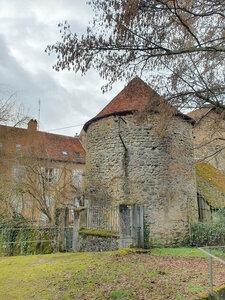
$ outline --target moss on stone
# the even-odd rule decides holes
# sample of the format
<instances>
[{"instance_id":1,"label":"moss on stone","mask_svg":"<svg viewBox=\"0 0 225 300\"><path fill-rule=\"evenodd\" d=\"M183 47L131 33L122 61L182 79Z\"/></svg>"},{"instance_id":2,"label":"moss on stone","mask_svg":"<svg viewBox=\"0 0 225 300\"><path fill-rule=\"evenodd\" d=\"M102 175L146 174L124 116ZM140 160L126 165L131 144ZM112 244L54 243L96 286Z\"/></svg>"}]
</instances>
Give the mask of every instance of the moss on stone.
<instances>
[{"instance_id":1,"label":"moss on stone","mask_svg":"<svg viewBox=\"0 0 225 300\"><path fill-rule=\"evenodd\" d=\"M225 290L225 285L221 286L219 288L215 288L214 290L215 292L219 292Z\"/></svg>"},{"instance_id":2,"label":"moss on stone","mask_svg":"<svg viewBox=\"0 0 225 300\"><path fill-rule=\"evenodd\" d=\"M118 232L114 231L101 230L89 229L83 229L79 231L79 234L88 235L92 235L102 237L117 237L119 236Z\"/></svg>"},{"instance_id":3,"label":"moss on stone","mask_svg":"<svg viewBox=\"0 0 225 300\"><path fill-rule=\"evenodd\" d=\"M212 296L210 296L210 293L208 293L202 294L202 293L198 295L200 299L210 300L210 299L214 300L213 299L217 300L215 299L225 299L220 297L223 297L225 294L225 285L222 286L218 288L213 289L214 293L214 295Z\"/></svg>"},{"instance_id":4,"label":"moss on stone","mask_svg":"<svg viewBox=\"0 0 225 300\"><path fill-rule=\"evenodd\" d=\"M80 207L73 209L77 212L78 212L82 211L86 209L86 207Z\"/></svg>"},{"instance_id":5,"label":"moss on stone","mask_svg":"<svg viewBox=\"0 0 225 300\"><path fill-rule=\"evenodd\" d=\"M114 252L114 253L116 256L121 255L126 255L132 253L136 253L136 248L123 248L121 249Z\"/></svg>"},{"instance_id":6,"label":"moss on stone","mask_svg":"<svg viewBox=\"0 0 225 300\"><path fill-rule=\"evenodd\" d=\"M134 202L123 202L125 203L121 203L121 205L131 205L132 206L138 204Z\"/></svg>"},{"instance_id":7,"label":"moss on stone","mask_svg":"<svg viewBox=\"0 0 225 300\"><path fill-rule=\"evenodd\" d=\"M225 206L224 197L225 199L225 176L221 173L218 170L208 163L198 163L194 166L196 167L197 181L198 188L201 193L207 201L208 203L214 207L218 207Z\"/></svg>"},{"instance_id":8,"label":"moss on stone","mask_svg":"<svg viewBox=\"0 0 225 300\"><path fill-rule=\"evenodd\" d=\"M218 197L216 191L214 192L211 190L209 188L201 179L197 179L197 181L198 189L199 189L201 193L207 201L208 203L214 207L223 206L223 203L217 203L218 201Z\"/></svg>"},{"instance_id":9,"label":"moss on stone","mask_svg":"<svg viewBox=\"0 0 225 300\"><path fill-rule=\"evenodd\" d=\"M197 163L195 166L197 175L204 179L211 187L220 192L225 194L225 176L218 170L210 164L208 163Z\"/></svg>"},{"instance_id":10,"label":"moss on stone","mask_svg":"<svg viewBox=\"0 0 225 300\"><path fill-rule=\"evenodd\" d=\"M202 294L202 293L197 296L201 299L206 299L204 300L209 299L210 295L209 293L205 294Z\"/></svg>"}]
</instances>

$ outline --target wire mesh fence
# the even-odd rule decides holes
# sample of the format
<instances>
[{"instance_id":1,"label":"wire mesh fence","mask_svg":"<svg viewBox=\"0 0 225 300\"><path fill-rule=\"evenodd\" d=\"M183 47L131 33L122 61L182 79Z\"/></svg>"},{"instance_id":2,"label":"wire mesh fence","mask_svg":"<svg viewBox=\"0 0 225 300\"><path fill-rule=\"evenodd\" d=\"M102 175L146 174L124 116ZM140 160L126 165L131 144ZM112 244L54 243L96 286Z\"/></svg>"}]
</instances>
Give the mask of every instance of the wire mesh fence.
<instances>
[{"instance_id":1,"label":"wire mesh fence","mask_svg":"<svg viewBox=\"0 0 225 300\"><path fill-rule=\"evenodd\" d=\"M35 226L33 227L6 227L0 228L0 256L24 255L33 254L47 254L52 253L58 250L59 246L59 227L45 227ZM71 228L64 228L64 237L65 249L69 250L72 246Z\"/></svg>"},{"instance_id":2,"label":"wire mesh fence","mask_svg":"<svg viewBox=\"0 0 225 300\"><path fill-rule=\"evenodd\" d=\"M13 226L8 224L0 225L0 256L24 255L31 254L46 254L58 251L65 251L69 252L72 251L73 245L74 231L72 226L68 227L65 221L65 215L57 221L55 226L38 225L30 224L23 225L19 224ZM81 220L82 226L88 229L103 230L119 233L119 211L118 207L88 207L83 212Z\"/></svg>"}]
</instances>

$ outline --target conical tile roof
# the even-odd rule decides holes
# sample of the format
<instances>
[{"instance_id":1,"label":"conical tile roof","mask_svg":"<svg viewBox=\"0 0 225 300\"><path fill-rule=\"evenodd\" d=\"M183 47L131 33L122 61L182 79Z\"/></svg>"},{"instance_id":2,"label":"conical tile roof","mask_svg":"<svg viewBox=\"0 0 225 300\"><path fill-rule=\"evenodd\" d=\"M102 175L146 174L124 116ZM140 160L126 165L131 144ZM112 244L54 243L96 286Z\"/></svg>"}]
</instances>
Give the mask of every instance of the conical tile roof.
<instances>
[{"instance_id":1,"label":"conical tile roof","mask_svg":"<svg viewBox=\"0 0 225 300\"><path fill-rule=\"evenodd\" d=\"M159 112L159 106L166 106L167 110L169 106L173 110L175 115L182 115L186 119L192 120L192 119L182 114L165 102L162 97L158 94L142 80L137 76L132 79L124 89L107 105L93 118L84 125L84 129L86 132L90 124L100 119L113 115L118 115L140 111L150 110L155 112Z\"/></svg>"},{"instance_id":2,"label":"conical tile roof","mask_svg":"<svg viewBox=\"0 0 225 300\"><path fill-rule=\"evenodd\" d=\"M135 78L131 80L125 88L104 108L100 113L96 115L96 118L102 117L108 115L119 112L132 111L144 110L146 106L146 105L149 101L149 99L159 102L160 100L160 96L143 81L138 77L135 77Z\"/></svg>"}]
</instances>

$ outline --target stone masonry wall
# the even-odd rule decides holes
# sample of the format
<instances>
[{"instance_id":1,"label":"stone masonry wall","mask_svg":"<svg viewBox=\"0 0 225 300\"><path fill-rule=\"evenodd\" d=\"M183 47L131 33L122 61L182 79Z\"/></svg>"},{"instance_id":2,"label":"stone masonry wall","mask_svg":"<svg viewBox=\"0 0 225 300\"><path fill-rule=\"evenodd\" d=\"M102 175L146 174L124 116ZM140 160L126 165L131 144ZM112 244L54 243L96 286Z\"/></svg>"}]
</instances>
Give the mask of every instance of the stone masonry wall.
<instances>
[{"instance_id":1,"label":"stone masonry wall","mask_svg":"<svg viewBox=\"0 0 225 300\"><path fill-rule=\"evenodd\" d=\"M225 151L224 147L225 131L225 122L220 115L214 112L210 112L210 113L199 122L198 122L193 131L195 152L195 157L196 161L200 161L205 159L222 173L225 174Z\"/></svg>"},{"instance_id":2,"label":"stone masonry wall","mask_svg":"<svg viewBox=\"0 0 225 300\"><path fill-rule=\"evenodd\" d=\"M127 202L143 203L144 207L144 213L145 225L150 232L150 239L153 244L168 245L175 245L180 243L188 229L189 222L197 220L197 212L196 189L192 137L191 133L192 129L191 124L179 117L174 117L163 124L158 114L148 115L143 121L138 121L134 115L118 116L111 116L97 121L90 125L87 132L86 173L86 184L87 196L96 206L99 201L94 202L94 195L98 195L98 190L103 190L107 196L109 205L116 205Z\"/></svg>"},{"instance_id":3,"label":"stone masonry wall","mask_svg":"<svg viewBox=\"0 0 225 300\"><path fill-rule=\"evenodd\" d=\"M79 234L79 251L82 252L97 252L114 251L119 249L119 236L118 238L114 236L110 237L109 236L105 237L96 235L91 235Z\"/></svg>"}]
</instances>

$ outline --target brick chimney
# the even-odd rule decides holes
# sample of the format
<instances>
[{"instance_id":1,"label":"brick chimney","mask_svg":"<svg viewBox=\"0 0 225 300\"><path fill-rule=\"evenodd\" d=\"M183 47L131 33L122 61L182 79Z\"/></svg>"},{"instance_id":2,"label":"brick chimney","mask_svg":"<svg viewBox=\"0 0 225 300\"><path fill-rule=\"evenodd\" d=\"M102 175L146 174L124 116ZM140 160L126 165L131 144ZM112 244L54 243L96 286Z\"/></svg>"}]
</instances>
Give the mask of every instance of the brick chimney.
<instances>
[{"instance_id":1,"label":"brick chimney","mask_svg":"<svg viewBox=\"0 0 225 300\"><path fill-rule=\"evenodd\" d=\"M37 130L37 120L31 119L28 123L28 129L31 130Z\"/></svg>"}]
</instances>

